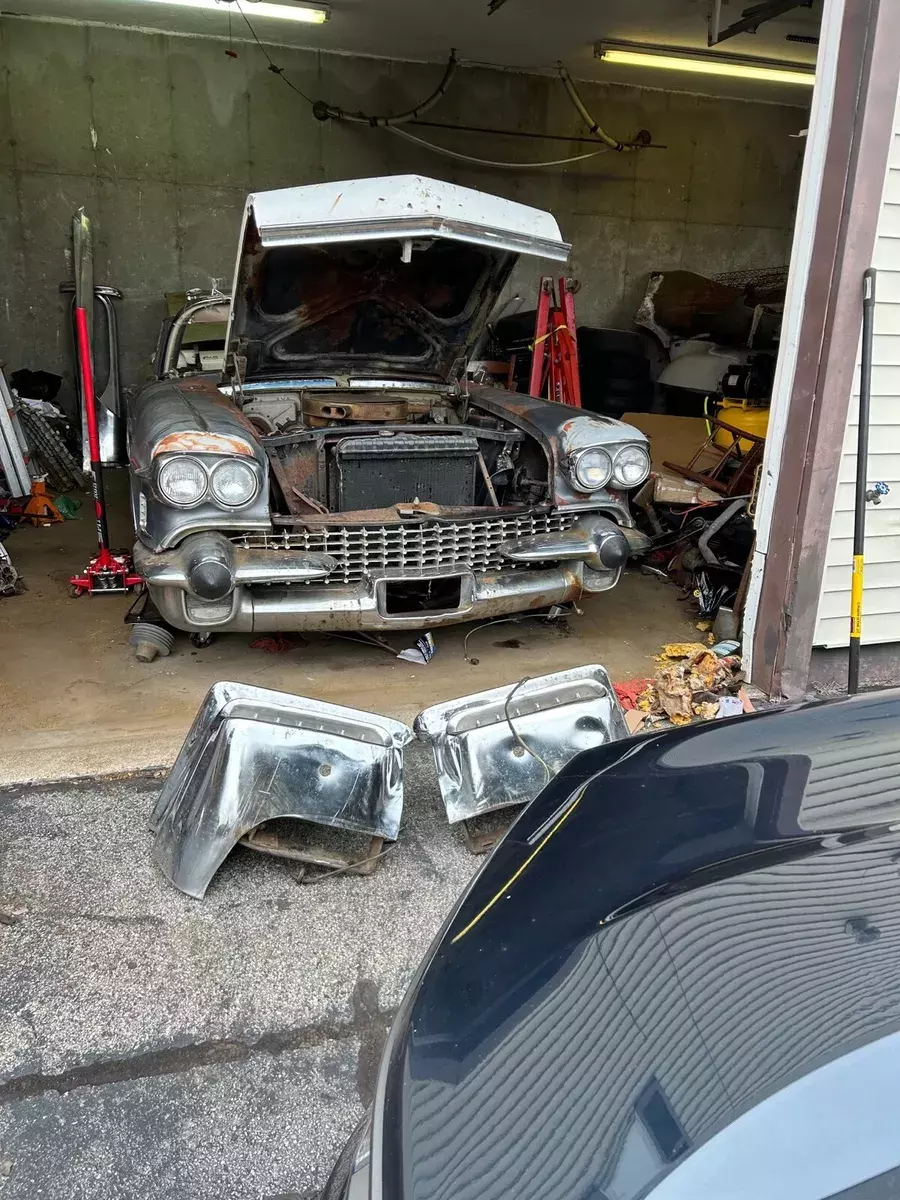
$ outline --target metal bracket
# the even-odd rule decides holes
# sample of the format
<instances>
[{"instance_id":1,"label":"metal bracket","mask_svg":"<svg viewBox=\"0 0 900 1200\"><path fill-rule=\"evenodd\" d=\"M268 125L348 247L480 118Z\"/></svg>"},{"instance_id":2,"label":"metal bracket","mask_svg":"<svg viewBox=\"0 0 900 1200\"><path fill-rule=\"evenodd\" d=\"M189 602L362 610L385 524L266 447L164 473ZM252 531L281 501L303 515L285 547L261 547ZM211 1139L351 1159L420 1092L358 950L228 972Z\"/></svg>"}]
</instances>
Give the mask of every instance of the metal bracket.
<instances>
[{"instance_id":1,"label":"metal bracket","mask_svg":"<svg viewBox=\"0 0 900 1200\"><path fill-rule=\"evenodd\" d=\"M760 25L799 7L812 8L812 0L768 0L743 10L741 19L720 30L721 10L722 0L711 0L708 16L708 46L712 47L741 33L756 34Z\"/></svg>"}]
</instances>

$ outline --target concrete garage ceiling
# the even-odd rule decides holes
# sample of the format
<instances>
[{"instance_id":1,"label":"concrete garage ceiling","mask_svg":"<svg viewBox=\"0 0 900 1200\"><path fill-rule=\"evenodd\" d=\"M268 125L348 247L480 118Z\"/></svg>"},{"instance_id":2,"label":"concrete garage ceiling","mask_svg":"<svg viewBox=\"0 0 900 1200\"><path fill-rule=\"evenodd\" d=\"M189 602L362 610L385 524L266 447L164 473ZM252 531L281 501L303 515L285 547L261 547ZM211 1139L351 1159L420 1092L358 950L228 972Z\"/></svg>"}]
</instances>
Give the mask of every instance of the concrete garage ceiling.
<instances>
[{"instance_id":1,"label":"concrete garage ceiling","mask_svg":"<svg viewBox=\"0 0 900 1200\"><path fill-rule=\"evenodd\" d=\"M485 0L331 0L331 19L319 26L256 17L251 2L243 4L259 37L267 43L415 61L443 62L454 45L464 60L516 69L548 70L561 58L577 78L778 101L808 102L809 88L606 64L594 57L595 42L608 38L705 50L708 0L507 0L490 16ZM211 36L228 36L228 14L140 0L16 0L15 14ZM815 36L820 25L822 0L814 0L811 7L797 8L762 25L757 33L734 36L719 47L722 52L805 63L815 62L816 45L786 40L788 35ZM722 0L722 26L735 22L754 0ZM235 35L248 34L238 13L231 20Z\"/></svg>"}]
</instances>

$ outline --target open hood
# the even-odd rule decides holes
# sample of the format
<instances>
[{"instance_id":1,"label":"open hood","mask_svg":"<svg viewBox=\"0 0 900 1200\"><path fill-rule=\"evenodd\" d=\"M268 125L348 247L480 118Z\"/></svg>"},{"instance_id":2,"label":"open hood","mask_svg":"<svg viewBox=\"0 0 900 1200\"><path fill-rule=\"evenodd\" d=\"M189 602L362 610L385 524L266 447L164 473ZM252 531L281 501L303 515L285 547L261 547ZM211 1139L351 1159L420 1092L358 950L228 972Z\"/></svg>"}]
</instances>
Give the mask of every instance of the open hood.
<instances>
[{"instance_id":1,"label":"open hood","mask_svg":"<svg viewBox=\"0 0 900 1200\"><path fill-rule=\"evenodd\" d=\"M479 335L520 253L565 262L570 249L551 214L470 189L415 175L344 181L251 194L246 203L237 258L228 341L229 355L246 360L244 378L308 375L383 375L450 380L458 373Z\"/></svg>"}]
</instances>

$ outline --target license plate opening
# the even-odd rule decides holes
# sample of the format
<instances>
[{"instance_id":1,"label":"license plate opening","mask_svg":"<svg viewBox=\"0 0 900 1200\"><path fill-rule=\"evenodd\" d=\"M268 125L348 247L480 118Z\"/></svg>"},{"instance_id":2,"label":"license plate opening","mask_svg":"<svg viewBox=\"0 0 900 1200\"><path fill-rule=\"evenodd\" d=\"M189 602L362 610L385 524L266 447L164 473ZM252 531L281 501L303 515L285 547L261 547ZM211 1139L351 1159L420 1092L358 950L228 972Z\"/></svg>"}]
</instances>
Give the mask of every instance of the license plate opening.
<instances>
[{"instance_id":1,"label":"license plate opening","mask_svg":"<svg viewBox=\"0 0 900 1200\"><path fill-rule=\"evenodd\" d=\"M384 611L387 616L403 616L426 612L456 611L461 605L461 597L462 577L457 576L430 579L412 580L387 580L384 586Z\"/></svg>"}]
</instances>

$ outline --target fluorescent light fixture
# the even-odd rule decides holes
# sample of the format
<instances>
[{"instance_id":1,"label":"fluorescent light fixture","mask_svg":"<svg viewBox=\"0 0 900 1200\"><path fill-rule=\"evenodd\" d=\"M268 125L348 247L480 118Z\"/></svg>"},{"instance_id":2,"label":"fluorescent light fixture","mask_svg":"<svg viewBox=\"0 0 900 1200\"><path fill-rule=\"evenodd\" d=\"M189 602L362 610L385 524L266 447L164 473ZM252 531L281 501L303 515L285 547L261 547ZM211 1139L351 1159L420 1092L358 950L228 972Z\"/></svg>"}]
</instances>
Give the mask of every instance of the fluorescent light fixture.
<instances>
[{"instance_id":1,"label":"fluorescent light fixture","mask_svg":"<svg viewBox=\"0 0 900 1200\"><path fill-rule=\"evenodd\" d=\"M642 45L624 42L604 41L595 46L595 56L608 63L740 78L765 82L796 84L811 86L815 83L815 68L799 63L724 54L713 51L706 52L677 47Z\"/></svg>"},{"instance_id":2,"label":"fluorescent light fixture","mask_svg":"<svg viewBox=\"0 0 900 1200\"><path fill-rule=\"evenodd\" d=\"M241 21L241 12L249 18L279 19L305 23L320 24L329 19L330 9L327 4L305 3L277 3L266 0L206 0L139 0L144 3L156 3L168 6L219 12L227 16L230 11L233 19Z\"/></svg>"}]
</instances>

